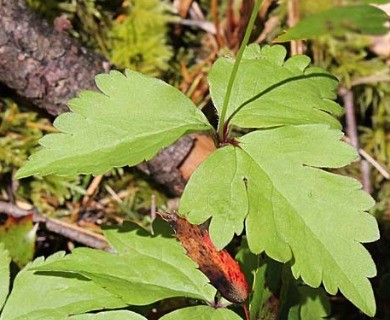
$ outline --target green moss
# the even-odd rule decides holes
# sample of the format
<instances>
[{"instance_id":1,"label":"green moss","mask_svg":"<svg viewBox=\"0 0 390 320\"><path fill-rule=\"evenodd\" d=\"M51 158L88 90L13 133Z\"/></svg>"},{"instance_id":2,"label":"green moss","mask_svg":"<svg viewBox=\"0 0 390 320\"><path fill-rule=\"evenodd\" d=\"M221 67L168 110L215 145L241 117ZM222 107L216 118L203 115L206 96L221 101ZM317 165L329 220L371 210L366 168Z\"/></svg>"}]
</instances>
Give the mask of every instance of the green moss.
<instances>
[{"instance_id":1,"label":"green moss","mask_svg":"<svg viewBox=\"0 0 390 320\"><path fill-rule=\"evenodd\" d=\"M11 171L15 167L20 167L26 160L31 151L37 146L39 137L40 138L44 135L38 127L48 125L44 120L40 120L37 122L35 113L21 113L17 105L11 99L3 99L0 108L0 173L6 173ZM36 121L37 125L34 124Z\"/></svg>"},{"instance_id":2,"label":"green moss","mask_svg":"<svg viewBox=\"0 0 390 320\"><path fill-rule=\"evenodd\" d=\"M43 136L44 132L56 130L51 125L50 121L46 119L39 119L36 113L32 112L21 112L17 104L10 99L1 99L0 108L0 182L5 175L13 173L17 167L18 168L24 164L30 154L34 153L38 147L38 140ZM30 202L45 214L55 212L59 206L64 204L66 200L77 194L83 193L83 189L78 187L80 178L67 178L55 176L49 176L42 178L36 177L19 181L16 193L17 198ZM7 186L0 185L0 189Z\"/></svg>"},{"instance_id":3,"label":"green moss","mask_svg":"<svg viewBox=\"0 0 390 320\"><path fill-rule=\"evenodd\" d=\"M172 56L173 52L172 47L167 44L167 33L168 31L167 22L173 18L169 14L169 7L159 0L131 0L124 15L116 20L109 33L111 44L110 56L113 63L120 68L131 68L154 76L159 75L162 71L166 71L169 67L168 63ZM119 22L120 18L124 19Z\"/></svg>"}]
</instances>

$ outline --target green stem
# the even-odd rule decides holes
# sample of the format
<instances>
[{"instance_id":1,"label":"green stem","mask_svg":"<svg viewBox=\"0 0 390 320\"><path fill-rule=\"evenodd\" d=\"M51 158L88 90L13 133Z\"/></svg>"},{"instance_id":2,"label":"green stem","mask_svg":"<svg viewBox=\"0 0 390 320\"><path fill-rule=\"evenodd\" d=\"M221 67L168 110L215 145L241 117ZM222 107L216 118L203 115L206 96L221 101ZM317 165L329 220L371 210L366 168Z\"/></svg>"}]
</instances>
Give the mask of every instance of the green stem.
<instances>
[{"instance_id":1,"label":"green stem","mask_svg":"<svg viewBox=\"0 0 390 320\"><path fill-rule=\"evenodd\" d=\"M222 110L218 125L218 136L220 141L224 141L225 130L227 130L227 124L225 127L225 121L227 110L228 104L230 99L232 88L237 72L244 51L246 47L250 37L251 32L253 28L262 0L257 0L252 11L250 19L245 32L244 38L242 42L235 61L229 80L225 97L223 103Z\"/></svg>"}]
</instances>

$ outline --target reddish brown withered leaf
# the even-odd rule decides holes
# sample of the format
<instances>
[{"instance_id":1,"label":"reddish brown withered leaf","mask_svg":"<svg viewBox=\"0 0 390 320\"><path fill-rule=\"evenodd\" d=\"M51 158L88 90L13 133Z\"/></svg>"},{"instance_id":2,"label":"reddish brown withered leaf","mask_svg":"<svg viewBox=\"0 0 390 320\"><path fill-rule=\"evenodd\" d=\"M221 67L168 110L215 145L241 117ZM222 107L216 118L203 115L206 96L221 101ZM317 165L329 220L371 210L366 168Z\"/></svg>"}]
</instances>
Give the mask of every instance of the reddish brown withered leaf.
<instances>
[{"instance_id":1,"label":"reddish brown withered leaf","mask_svg":"<svg viewBox=\"0 0 390 320\"><path fill-rule=\"evenodd\" d=\"M171 225L175 232L175 236L179 239L182 245L186 250L189 257L198 264L199 268L209 279L211 284L218 289L224 298L234 303L242 303L248 298L248 286L245 277L238 264L230 255L226 250L218 251L212 242L207 231L203 231L198 225L193 225L183 218L175 214L161 212L157 213Z\"/></svg>"}]
</instances>

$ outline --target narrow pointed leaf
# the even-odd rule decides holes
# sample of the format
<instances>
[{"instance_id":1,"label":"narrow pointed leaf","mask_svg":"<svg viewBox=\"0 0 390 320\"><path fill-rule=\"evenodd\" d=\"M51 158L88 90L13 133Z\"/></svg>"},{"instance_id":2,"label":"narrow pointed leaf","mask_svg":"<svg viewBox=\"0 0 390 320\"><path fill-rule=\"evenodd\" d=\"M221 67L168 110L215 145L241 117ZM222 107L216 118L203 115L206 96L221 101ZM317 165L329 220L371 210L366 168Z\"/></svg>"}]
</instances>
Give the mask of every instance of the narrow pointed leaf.
<instances>
[{"instance_id":1,"label":"narrow pointed leaf","mask_svg":"<svg viewBox=\"0 0 390 320\"><path fill-rule=\"evenodd\" d=\"M214 308L207 306L196 306L177 310L170 313L160 318L159 320L219 320L242 320L242 318L232 311L228 309L222 308Z\"/></svg>"},{"instance_id":2,"label":"narrow pointed leaf","mask_svg":"<svg viewBox=\"0 0 390 320\"><path fill-rule=\"evenodd\" d=\"M74 274L55 274L53 273L44 275L35 273L32 269L49 264L55 261L62 261L63 257L63 253L57 253L46 260L39 258L24 268L17 276L13 285L12 291L8 299L0 318L2 320L22 320L26 319L33 320L49 320L66 319L68 315L81 313L96 310L125 307L127 304L117 297L85 278Z\"/></svg>"},{"instance_id":3,"label":"narrow pointed leaf","mask_svg":"<svg viewBox=\"0 0 390 320\"><path fill-rule=\"evenodd\" d=\"M348 164L358 157L352 147L341 141L342 133L337 130L330 130L326 125L304 125L302 126L287 126L269 130L252 132L239 139L239 147L235 151L239 163L230 163L218 158L218 166L224 167L227 173L231 171L231 167L241 167L245 174L248 196L248 215L246 221L246 230L249 246L252 252L259 253L265 251L267 255L278 261L285 262L294 258L292 269L295 278L301 277L305 283L313 287L319 286L322 282L329 293L335 294L339 288L344 295L367 314L372 316L375 312L375 302L371 286L367 278L375 276L376 268L369 254L359 242L373 242L379 237L376 219L365 212L374 204L372 198L361 190L361 184L353 179L336 175L322 170L319 168L337 168ZM222 183L218 186L213 185L215 193L224 194L224 205L210 203L203 193L192 192L191 188L184 190L194 196L193 203L199 203L188 215L188 220L192 223L192 212L196 212L195 219L199 223L197 212L206 211L211 214L211 224L215 218L218 222L210 232L213 239L217 237L218 227L222 230L229 230L230 220L220 219L227 214L218 210L234 205L235 195ZM204 177L211 176L218 181L224 181L224 176L218 176L208 169L213 168L213 162L199 167ZM209 181L205 179L201 187L209 190ZM206 161L214 161L210 156ZM230 226L231 233L235 230ZM186 203L180 205L186 207Z\"/></svg>"},{"instance_id":4,"label":"narrow pointed leaf","mask_svg":"<svg viewBox=\"0 0 390 320\"><path fill-rule=\"evenodd\" d=\"M36 269L42 271L55 271L77 273L91 280L97 285L119 297L128 304L135 305L146 305L165 298L184 296L209 301L213 301L216 291L208 282L207 277L197 269L196 265L191 259L187 257L184 249L176 239L160 236L153 237L136 225L128 224L123 230L118 230L116 234L112 230L108 232L112 242L117 243L120 238L128 244L120 249L122 253L115 255L95 250L84 248L75 249L72 254L65 256L62 260L47 264ZM122 254L124 249L126 253Z\"/></svg>"},{"instance_id":5,"label":"narrow pointed leaf","mask_svg":"<svg viewBox=\"0 0 390 320\"><path fill-rule=\"evenodd\" d=\"M300 55L295 56L284 62L286 55L286 49L280 45L260 47L256 45L248 46L239 67L232 90L232 94L227 108L227 117L232 117L230 123L245 128L260 128L291 124L295 125L316 123L329 125L334 128L341 128L340 123L331 115L338 116L342 114L342 108L332 100L336 98L335 92L338 82L334 77L321 68L309 67L310 57ZM222 107L228 81L235 61L225 58L219 58L213 66L209 76L210 89L212 100L219 114Z\"/></svg>"},{"instance_id":6,"label":"narrow pointed leaf","mask_svg":"<svg viewBox=\"0 0 390 320\"><path fill-rule=\"evenodd\" d=\"M79 97L69 101L71 112L60 115L53 125L63 133L48 134L39 141L43 149L34 154L26 164L17 172L16 177L21 178L34 174L45 175L53 173L61 175L92 174L101 174L113 167L135 165L145 160L151 159L158 151L172 143L183 135L190 132L211 129L206 118L187 97L178 90L160 80L143 75L133 71L127 70L125 75L116 71L96 76L96 83L102 93L89 91L81 92Z\"/></svg>"},{"instance_id":7,"label":"narrow pointed leaf","mask_svg":"<svg viewBox=\"0 0 390 320\"><path fill-rule=\"evenodd\" d=\"M384 25L388 22L388 17L386 13L379 8L369 5L352 5L350 6L344 6L336 7L317 13L305 18L285 33L276 39L277 42L284 42L294 40L315 38L324 35L342 35L348 32L353 32L361 34L378 35L386 34L390 29Z\"/></svg>"}]
</instances>

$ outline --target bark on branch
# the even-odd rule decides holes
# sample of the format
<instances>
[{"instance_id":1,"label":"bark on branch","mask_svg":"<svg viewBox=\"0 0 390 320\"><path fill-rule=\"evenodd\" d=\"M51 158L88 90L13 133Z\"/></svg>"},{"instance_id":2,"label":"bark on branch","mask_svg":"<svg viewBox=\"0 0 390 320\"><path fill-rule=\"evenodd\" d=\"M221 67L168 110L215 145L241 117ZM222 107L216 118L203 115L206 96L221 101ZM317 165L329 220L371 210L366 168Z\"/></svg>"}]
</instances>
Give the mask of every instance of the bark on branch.
<instances>
[{"instance_id":1,"label":"bark on branch","mask_svg":"<svg viewBox=\"0 0 390 320\"><path fill-rule=\"evenodd\" d=\"M10 88L15 90L17 94L29 100L35 105L53 115L57 115L68 110L66 103L70 98L75 97L81 89L94 89L95 85L93 80L95 75L108 70L109 64L104 58L93 52L84 48L66 34L57 31L28 8L24 0L0 0L0 81Z\"/></svg>"}]
</instances>

